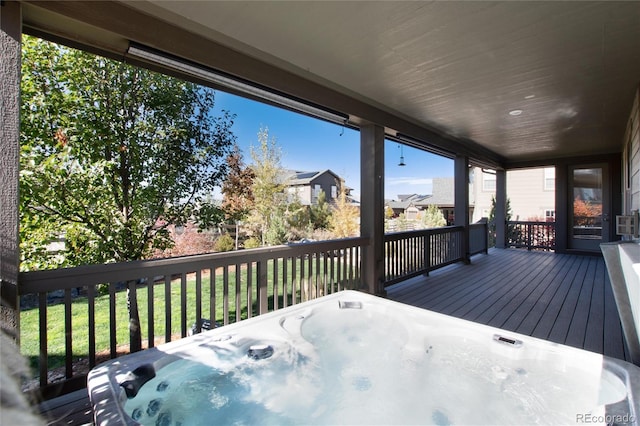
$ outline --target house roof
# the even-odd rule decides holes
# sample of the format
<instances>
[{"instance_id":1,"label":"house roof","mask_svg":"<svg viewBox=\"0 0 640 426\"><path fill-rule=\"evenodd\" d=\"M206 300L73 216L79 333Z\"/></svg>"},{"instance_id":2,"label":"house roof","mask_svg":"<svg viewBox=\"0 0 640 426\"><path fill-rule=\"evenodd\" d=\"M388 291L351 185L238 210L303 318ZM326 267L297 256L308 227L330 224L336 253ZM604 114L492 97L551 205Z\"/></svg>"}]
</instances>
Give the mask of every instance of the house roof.
<instances>
[{"instance_id":1,"label":"house roof","mask_svg":"<svg viewBox=\"0 0 640 426\"><path fill-rule=\"evenodd\" d=\"M329 169L322 171L294 171L288 172L289 176L288 181L290 186L303 185L307 185L312 183L316 179L322 175L326 173L330 174L339 181L343 181L340 177Z\"/></svg>"},{"instance_id":2,"label":"house roof","mask_svg":"<svg viewBox=\"0 0 640 426\"><path fill-rule=\"evenodd\" d=\"M440 177L438 178L433 178L432 194L428 195L410 194L401 194L397 195L398 200L386 200L385 204L394 209L405 209L413 205L417 207L424 208L433 203L439 207L453 207L455 194L455 179L452 177ZM469 204L473 207L473 201Z\"/></svg>"}]
</instances>

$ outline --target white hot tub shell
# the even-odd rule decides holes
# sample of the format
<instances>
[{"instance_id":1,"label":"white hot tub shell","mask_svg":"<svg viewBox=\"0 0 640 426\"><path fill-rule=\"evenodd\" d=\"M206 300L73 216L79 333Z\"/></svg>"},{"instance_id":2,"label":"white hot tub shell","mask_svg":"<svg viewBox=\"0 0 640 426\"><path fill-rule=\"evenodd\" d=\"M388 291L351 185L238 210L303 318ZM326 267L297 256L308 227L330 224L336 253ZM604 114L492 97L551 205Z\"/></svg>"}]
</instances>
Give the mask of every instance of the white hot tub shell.
<instances>
[{"instance_id":1,"label":"white hot tub shell","mask_svg":"<svg viewBox=\"0 0 640 426\"><path fill-rule=\"evenodd\" d=\"M113 360L95 367L89 374L88 385L96 425L135 424L171 425L226 424L567 424L605 423L636 424L640 405L640 367L597 354L462 320L354 291L344 291Z\"/></svg>"}]
</instances>

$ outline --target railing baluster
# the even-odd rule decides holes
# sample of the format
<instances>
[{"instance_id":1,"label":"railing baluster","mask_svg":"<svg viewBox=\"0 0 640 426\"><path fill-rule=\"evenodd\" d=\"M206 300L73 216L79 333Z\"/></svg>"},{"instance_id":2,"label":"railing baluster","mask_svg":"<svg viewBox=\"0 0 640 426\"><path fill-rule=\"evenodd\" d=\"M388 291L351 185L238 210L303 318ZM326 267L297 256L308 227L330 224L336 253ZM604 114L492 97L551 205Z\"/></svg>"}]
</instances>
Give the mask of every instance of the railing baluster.
<instances>
[{"instance_id":1,"label":"railing baluster","mask_svg":"<svg viewBox=\"0 0 640 426\"><path fill-rule=\"evenodd\" d=\"M89 363L90 368L96 366L96 335L95 312L95 285L87 285L87 301L88 323L88 341Z\"/></svg>"},{"instance_id":2,"label":"railing baluster","mask_svg":"<svg viewBox=\"0 0 640 426\"><path fill-rule=\"evenodd\" d=\"M279 298L278 283L278 257L273 259L272 269L273 279L272 278L273 306L274 311L279 309L279 303L278 296Z\"/></svg>"},{"instance_id":3,"label":"railing baluster","mask_svg":"<svg viewBox=\"0 0 640 426\"><path fill-rule=\"evenodd\" d=\"M73 366L72 357L73 353L72 340L72 306L71 289L67 288L64 293L65 319L65 377L70 379L73 375L72 366Z\"/></svg>"},{"instance_id":4,"label":"railing baluster","mask_svg":"<svg viewBox=\"0 0 640 426\"><path fill-rule=\"evenodd\" d=\"M268 312L268 298L267 289L268 285L267 280L267 266L265 261L259 260L257 263L257 286L258 314L260 315Z\"/></svg>"},{"instance_id":5,"label":"railing baluster","mask_svg":"<svg viewBox=\"0 0 640 426\"><path fill-rule=\"evenodd\" d=\"M355 288L355 278L353 274L353 267L354 263L353 252L353 247L349 247L349 289L351 290Z\"/></svg>"},{"instance_id":6,"label":"railing baluster","mask_svg":"<svg viewBox=\"0 0 640 426\"><path fill-rule=\"evenodd\" d=\"M202 272L199 268L196 272L195 292L196 294L196 304L195 308L196 310L195 315L196 333L201 333L202 307Z\"/></svg>"},{"instance_id":7,"label":"railing baluster","mask_svg":"<svg viewBox=\"0 0 640 426\"><path fill-rule=\"evenodd\" d=\"M248 262L246 270L247 294L248 318L251 318L253 315L253 293L252 288L253 284L253 262Z\"/></svg>"},{"instance_id":8,"label":"railing baluster","mask_svg":"<svg viewBox=\"0 0 640 426\"><path fill-rule=\"evenodd\" d=\"M320 267L321 253L316 251L313 255L315 258L314 288L314 292L311 297L315 298L321 296L320 286L322 281L321 276L321 269Z\"/></svg>"},{"instance_id":9,"label":"railing baluster","mask_svg":"<svg viewBox=\"0 0 640 426\"><path fill-rule=\"evenodd\" d=\"M172 330L171 307L171 284L172 284L170 275L165 275L164 279L165 301L165 342L170 342L172 338Z\"/></svg>"},{"instance_id":10,"label":"railing baluster","mask_svg":"<svg viewBox=\"0 0 640 426\"><path fill-rule=\"evenodd\" d=\"M116 283L109 283L109 317L110 339L110 359L116 358L117 354L117 344L116 311ZM127 323L128 326L128 320Z\"/></svg>"},{"instance_id":11,"label":"railing baluster","mask_svg":"<svg viewBox=\"0 0 640 426\"><path fill-rule=\"evenodd\" d=\"M186 274L187 273L183 272L180 277L180 294L181 300L180 304L181 322L181 337L187 337L187 283Z\"/></svg>"},{"instance_id":12,"label":"railing baluster","mask_svg":"<svg viewBox=\"0 0 640 426\"><path fill-rule=\"evenodd\" d=\"M48 371L47 328L47 292L38 292L39 302L39 361L40 387L45 387L48 383Z\"/></svg>"},{"instance_id":13,"label":"railing baluster","mask_svg":"<svg viewBox=\"0 0 640 426\"><path fill-rule=\"evenodd\" d=\"M282 284L283 304L283 308L287 307L289 303L288 298L288 272L289 262L290 258L286 256L282 258Z\"/></svg>"},{"instance_id":14,"label":"railing baluster","mask_svg":"<svg viewBox=\"0 0 640 426\"><path fill-rule=\"evenodd\" d=\"M242 307L241 284L241 265L236 263L235 268L235 302L236 310L235 321L237 322L241 320Z\"/></svg>"},{"instance_id":15,"label":"railing baluster","mask_svg":"<svg viewBox=\"0 0 640 426\"><path fill-rule=\"evenodd\" d=\"M292 270L291 274L292 284L292 304L295 304L294 305L298 303L298 296L297 294L299 285L297 284L299 283L297 275L297 258L298 257L294 256L291 259L291 266Z\"/></svg>"},{"instance_id":16,"label":"railing baluster","mask_svg":"<svg viewBox=\"0 0 640 426\"><path fill-rule=\"evenodd\" d=\"M151 348L155 346L155 325L154 321L155 317L154 302L154 279L152 276L146 278L147 288L147 314L148 342L148 348Z\"/></svg>"},{"instance_id":17,"label":"railing baluster","mask_svg":"<svg viewBox=\"0 0 640 426\"><path fill-rule=\"evenodd\" d=\"M223 268L223 324L228 326L229 322L229 273L228 271L229 265L225 264Z\"/></svg>"}]
</instances>

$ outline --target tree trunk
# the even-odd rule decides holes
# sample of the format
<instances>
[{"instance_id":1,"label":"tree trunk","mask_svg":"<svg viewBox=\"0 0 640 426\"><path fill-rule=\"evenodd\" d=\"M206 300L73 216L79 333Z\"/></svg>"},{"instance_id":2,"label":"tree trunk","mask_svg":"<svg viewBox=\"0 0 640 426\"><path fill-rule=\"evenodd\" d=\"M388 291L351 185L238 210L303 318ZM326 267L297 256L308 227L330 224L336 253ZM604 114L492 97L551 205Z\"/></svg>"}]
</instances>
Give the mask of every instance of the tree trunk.
<instances>
[{"instance_id":1,"label":"tree trunk","mask_svg":"<svg viewBox=\"0 0 640 426\"><path fill-rule=\"evenodd\" d=\"M132 280L127 283L128 286L127 291L127 304L129 316L130 353L140 351L142 348L142 341L139 315L137 299L137 280Z\"/></svg>"}]
</instances>

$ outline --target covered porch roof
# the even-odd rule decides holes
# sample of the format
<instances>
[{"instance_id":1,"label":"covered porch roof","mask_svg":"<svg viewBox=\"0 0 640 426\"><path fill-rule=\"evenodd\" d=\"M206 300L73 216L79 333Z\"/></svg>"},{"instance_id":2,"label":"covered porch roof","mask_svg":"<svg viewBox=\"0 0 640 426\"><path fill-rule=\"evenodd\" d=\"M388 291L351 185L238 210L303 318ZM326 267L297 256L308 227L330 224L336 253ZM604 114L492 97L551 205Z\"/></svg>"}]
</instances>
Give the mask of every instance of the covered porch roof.
<instances>
[{"instance_id":1,"label":"covered porch roof","mask_svg":"<svg viewBox=\"0 0 640 426\"><path fill-rule=\"evenodd\" d=\"M449 155L462 154L479 163L496 168L548 163L552 159L621 152L622 140L640 74L640 9L635 2L291 2L202 1L54 2L24 2L23 13L24 31L62 38L117 57L126 57L131 41L344 115L353 126L368 122L383 126L387 136L398 136L407 143Z\"/></svg>"}]
</instances>

